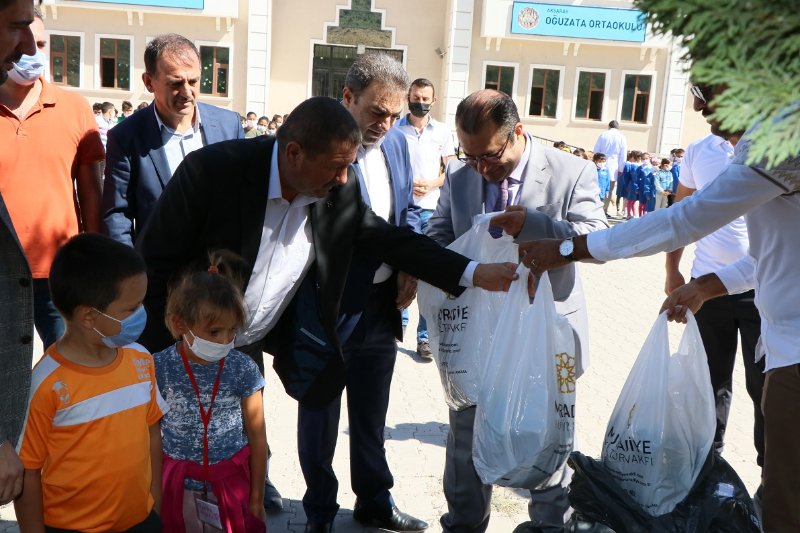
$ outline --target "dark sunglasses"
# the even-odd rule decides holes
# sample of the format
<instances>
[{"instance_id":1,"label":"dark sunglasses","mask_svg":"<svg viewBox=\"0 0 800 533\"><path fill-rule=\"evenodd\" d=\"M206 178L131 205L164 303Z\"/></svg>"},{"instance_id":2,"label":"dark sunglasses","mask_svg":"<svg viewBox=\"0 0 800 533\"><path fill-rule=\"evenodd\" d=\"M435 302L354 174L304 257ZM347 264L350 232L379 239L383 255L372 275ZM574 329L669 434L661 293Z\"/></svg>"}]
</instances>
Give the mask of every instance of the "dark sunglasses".
<instances>
[{"instance_id":1,"label":"dark sunglasses","mask_svg":"<svg viewBox=\"0 0 800 533\"><path fill-rule=\"evenodd\" d=\"M706 99L705 95L713 89L713 86L702 87L697 85L693 85L690 90L692 96L698 99L704 103L708 103L707 99Z\"/></svg>"},{"instance_id":2,"label":"dark sunglasses","mask_svg":"<svg viewBox=\"0 0 800 533\"><path fill-rule=\"evenodd\" d=\"M461 152L461 148L459 143L457 155L458 160L463 162L473 167L477 167L482 162L486 165L494 165L499 164L503 161L501 159L514 133L513 130L509 135L504 145L497 153L476 157L470 157L466 156Z\"/></svg>"}]
</instances>

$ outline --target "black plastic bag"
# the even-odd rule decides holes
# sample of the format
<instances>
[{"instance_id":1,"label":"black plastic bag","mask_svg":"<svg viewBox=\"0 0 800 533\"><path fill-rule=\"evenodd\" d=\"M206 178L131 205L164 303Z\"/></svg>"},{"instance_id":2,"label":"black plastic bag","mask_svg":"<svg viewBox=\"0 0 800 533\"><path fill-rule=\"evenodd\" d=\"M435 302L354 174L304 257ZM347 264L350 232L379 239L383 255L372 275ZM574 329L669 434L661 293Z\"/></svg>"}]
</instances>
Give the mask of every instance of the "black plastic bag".
<instances>
[{"instance_id":1,"label":"black plastic bag","mask_svg":"<svg viewBox=\"0 0 800 533\"><path fill-rule=\"evenodd\" d=\"M752 501L743 483L732 467L712 449L688 496L669 513L655 517L650 515L622 489L606 471L601 462L577 452L570 454L569 465L575 471L570 485L569 500L574 512L570 521L564 528L564 533L606 533L609 529L616 533L759 533L759 526Z\"/></svg>"}]
</instances>

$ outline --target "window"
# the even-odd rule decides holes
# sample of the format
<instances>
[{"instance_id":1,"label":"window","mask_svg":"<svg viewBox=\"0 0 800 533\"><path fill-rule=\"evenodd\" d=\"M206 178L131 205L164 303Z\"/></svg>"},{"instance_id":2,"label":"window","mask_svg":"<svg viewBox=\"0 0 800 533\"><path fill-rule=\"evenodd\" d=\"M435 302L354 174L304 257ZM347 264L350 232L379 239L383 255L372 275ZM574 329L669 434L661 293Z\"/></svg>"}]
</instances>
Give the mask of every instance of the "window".
<instances>
[{"instance_id":1,"label":"window","mask_svg":"<svg viewBox=\"0 0 800 533\"><path fill-rule=\"evenodd\" d=\"M100 38L100 87L105 88L127 90L131 89L130 79L131 41L127 39Z\"/></svg>"},{"instance_id":2,"label":"window","mask_svg":"<svg viewBox=\"0 0 800 533\"><path fill-rule=\"evenodd\" d=\"M485 81L484 88L497 90L513 97L515 69L513 66L502 66L488 64L485 68Z\"/></svg>"},{"instance_id":3,"label":"window","mask_svg":"<svg viewBox=\"0 0 800 533\"><path fill-rule=\"evenodd\" d=\"M652 79L652 75L624 75L624 82L620 121L645 124L648 123L649 115L648 117Z\"/></svg>"},{"instance_id":4,"label":"window","mask_svg":"<svg viewBox=\"0 0 800 533\"><path fill-rule=\"evenodd\" d=\"M531 87L529 111L529 116L534 116L548 118L556 118L557 114L559 95L559 87L561 76L560 70L554 70L538 68L532 68Z\"/></svg>"},{"instance_id":5,"label":"window","mask_svg":"<svg viewBox=\"0 0 800 533\"><path fill-rule=\"evenodd\" d=\"M339 46L315 44L312 71L312 96L325 96L341 100L346 80L347 73L357 56L357 48L349 46ZM403 59L403 51L375 48L366 48L367 51L379 51L393 57L402 63Z\"/></svg>"},{"instance_id":6,"label":"window","mask_svg":"<svg viewBox=\"0 0 800 533\"><path fill-rule=\"evenodd\" d=\"M202 94L220 97L228 97L228 90L229 48L225 47L207 46L200 46L201 70L200 93Z\"/></svg>"},{"instance_id":7,"label":"window","mask_svg":"<svg viewBox=\"0 0 800 533\"><path fill-rule=\"evenodd\" d=\"M51 82L55 85L75 87L80 87L80 74L81 60L80 56L81 40L80 36L73 36L50 34L50 60Z\"/></svg>"},{"instance_id":8,"label":"window","mask_svg":"<svg viewBox=\"0 0 800 533\"><path fill-rule=\"evenodd\" d=\"M600 72L579 71L579 75L576 99L575 119L602 120L606 78L606 73Z\"/></svg>"}]
</instances>

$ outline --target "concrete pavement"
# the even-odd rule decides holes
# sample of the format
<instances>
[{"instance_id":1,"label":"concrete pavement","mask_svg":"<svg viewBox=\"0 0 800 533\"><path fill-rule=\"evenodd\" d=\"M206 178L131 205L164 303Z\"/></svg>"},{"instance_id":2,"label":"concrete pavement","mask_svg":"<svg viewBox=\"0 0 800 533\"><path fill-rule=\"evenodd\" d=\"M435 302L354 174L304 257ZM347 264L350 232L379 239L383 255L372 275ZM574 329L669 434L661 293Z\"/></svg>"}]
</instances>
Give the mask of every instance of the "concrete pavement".
<instances>
[{"instance_id":1,"label":"concrete pavement","mask_svg":"<svg viewBox=\"0 0 800 533\"><path fill-rule=\"evenodd\" d=\"M591 365L578 383L577 442L583 454L598 456L608 421L622 386L656 317L664 298L664 254L648 258L619 261L605 265L580 265L590 316ZM443 398L438 372L433 363L420 360L415 352L416 305L412 305L407 341L399 346L386 429L388 459L395 477L394 498L400 509L429 522L431 532L441 532L438 519L447 510L441 487L448 414ZM302 532L306 521L301 502L305 487L297 456L296 432L297 404L285 394L274 372L268 370L265 400L268 434L273 453L270 475L286 500L284 511L268 517L269 533ZM735 371L734 395L724 454L753 493L760 482L752 440L753 416L751 402L745 390L743 369L740 356ZM340 481L339 502L342 507L335 523L337 533L375 532L380 530L362 527L351 518L355 497L349 485L349 450L346 410L343 406L337 450L334 466ZM525 491L499 488L494 493L489 532L510 533L518 523L528 520ZM12 507L0 508L0 533L17 531ZM671 346L676 348L684 327L672 324L670 328ZM693 248L687 248L682 265L687 279L693 256Z\"/></svg>"}]
</instances>

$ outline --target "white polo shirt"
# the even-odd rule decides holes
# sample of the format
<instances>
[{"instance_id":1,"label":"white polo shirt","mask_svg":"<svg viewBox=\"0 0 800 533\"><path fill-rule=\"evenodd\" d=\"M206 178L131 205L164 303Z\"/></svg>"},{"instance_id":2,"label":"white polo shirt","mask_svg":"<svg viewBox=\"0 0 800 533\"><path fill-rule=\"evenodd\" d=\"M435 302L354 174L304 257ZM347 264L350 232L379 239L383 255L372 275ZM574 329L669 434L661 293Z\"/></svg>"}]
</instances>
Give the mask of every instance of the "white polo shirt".
<instances>
[{"instance_id":1,"label":"white polo shirt","mask_svg":"<svg viewBox=\"0 0 800 533\"><path fill-rule=\"evenodd\" d=\"M679 178L680 183L691 189L701 190L705 188L730 166L734 158L734 148L732 144L721 137L712 134L693 142L687 147ZM692 270L692 277L697 277L714 272L737 261L747 254L749 243L747 227L744 217L740 217L729 224L700 240L696 244L695 259Z\"/></svg>"},{"instance_id":2,"label":"white polo shirt","mask_svg":"<svg viewBox=\"0 0 800 533\"><path fill-rule=\"evenodd\" d=\"M441 159L456 155L451 130L444 124L435 120L428 115L429 121L423 128L421 132L409 122L409 114L396 122L396 126L405 134L408 143L410 159L414 179L434 180L440 176ZM423 209L432 210L436 208L441 191L437 187L422 197L415 197L415 202Z\"/></svg>"}]
</instances>

